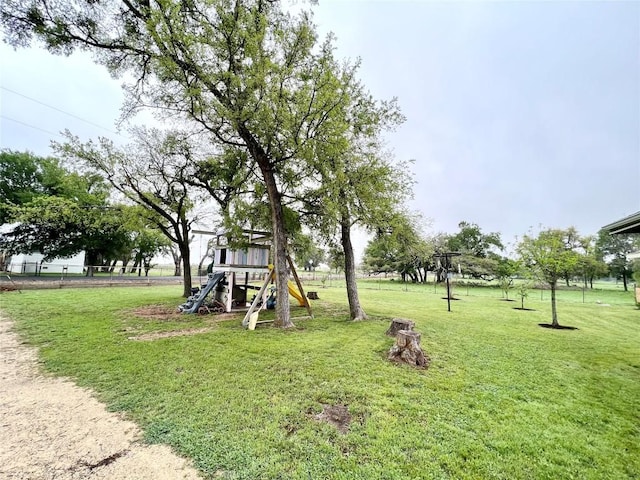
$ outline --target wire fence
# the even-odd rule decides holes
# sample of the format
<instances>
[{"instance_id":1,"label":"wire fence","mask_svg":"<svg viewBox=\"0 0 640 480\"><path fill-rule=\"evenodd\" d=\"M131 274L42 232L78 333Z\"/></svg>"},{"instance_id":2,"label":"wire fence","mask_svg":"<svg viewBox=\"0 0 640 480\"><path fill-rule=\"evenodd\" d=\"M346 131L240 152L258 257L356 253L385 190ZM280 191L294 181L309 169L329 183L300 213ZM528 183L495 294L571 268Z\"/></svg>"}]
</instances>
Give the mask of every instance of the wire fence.
<instances>
[{"instance_id":1,"label":"wire fence","mask_svg":"<svg viewBox=\"0 0 640 480\"><path fill-rule=\"evenodd\" d=\"M60 286L89 280L113 284L121 282L147 284L162 282L167 283L181 283L183 278L182 269L171 265L154 265L150 267L127 265L98 265L90 266L75 264L47 264L43 262L23 262L19 264L9 264L5 266L5 275L16 281L57 281ZM590 288L580 284L573 284L569 287L560 284L557 294L557 300L586 303L626 303L625 296L611 297L610 292L624 292L623 283L615 279L601 279ZM446 285L432 280L427 283L403 282L399 275L370 275L363 273L357 273L358 289L386 291L399 291L417 294L430 294L443 296L447 294ZM495 282L487 282L461 278L456 278L451 283L453 297L485 297L521 301L515 287L505 294ZM307 288L332 288L345 286L345 277L343 272L312 271L300 270L297 275ZM549 286L538 283L527 291L527 300L549 301L550 297ZM206 283L207 279L206 269L193 265L191 269L192 281L194 285ZM259 282L263 281L263 275L253 273L249 280ZM629 284L628 289L632 298L635 285Z\"/></svg>"}]
</instances>

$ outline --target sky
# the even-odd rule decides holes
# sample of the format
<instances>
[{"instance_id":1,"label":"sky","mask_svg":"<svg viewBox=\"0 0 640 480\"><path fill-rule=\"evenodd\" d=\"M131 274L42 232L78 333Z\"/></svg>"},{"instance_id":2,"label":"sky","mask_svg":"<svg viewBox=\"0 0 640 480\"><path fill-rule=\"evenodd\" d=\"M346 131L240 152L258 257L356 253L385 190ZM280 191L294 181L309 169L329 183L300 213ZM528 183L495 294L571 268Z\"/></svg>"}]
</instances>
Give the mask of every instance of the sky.
<instances>
[{"instance_id":1,"label":"sky","mask_svg":"<svg viewBox=\"0 0 640 480\"><path fill-rule=\"evenodd\" d=\"M459 221L476 222L484 232L501 232L504 243L510 243L533 228L574 226L583 234L594 234L604 225L640 210L640 2L541 2L470 2L320 1L313 14L321 36L334 31L338 57L361 60L360 78L376 99L397 98L407 121L396 131L387 135L387 142L398 160L413 160L414 196L408 207L422 214L425 233L456 232ZM119 80L111 78L103 67L93 64L90 55L75 52L71 57L56 57L39 48L17 50L1 45L0 146L50 155L49 142L65 127L84 139L106 136L123 139L116 126L122 100Z\"/></svg>"}]
</instances>

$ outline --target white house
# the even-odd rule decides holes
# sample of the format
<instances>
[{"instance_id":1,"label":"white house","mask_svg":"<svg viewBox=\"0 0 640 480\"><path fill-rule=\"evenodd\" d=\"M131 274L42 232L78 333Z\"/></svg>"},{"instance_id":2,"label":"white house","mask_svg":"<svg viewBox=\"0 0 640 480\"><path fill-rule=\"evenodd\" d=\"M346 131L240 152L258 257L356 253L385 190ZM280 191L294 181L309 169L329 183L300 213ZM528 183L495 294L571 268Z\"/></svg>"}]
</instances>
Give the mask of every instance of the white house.
<instances>
[{"instance_id":1,"label":"white house","mask_svg":"<svg viewBox=\"0 0 640 480\"><path fill-rule=\"evenodd\" d=\"M65 258L58 258L48 261L43 261L44 255L40 253L24 254L19 254L11 256L7 263L6 270L11 273L32 274L49 273L72 274L82 274L85 260L85 252L83 251L71 257Z\"/></svg>"}]
</instances>

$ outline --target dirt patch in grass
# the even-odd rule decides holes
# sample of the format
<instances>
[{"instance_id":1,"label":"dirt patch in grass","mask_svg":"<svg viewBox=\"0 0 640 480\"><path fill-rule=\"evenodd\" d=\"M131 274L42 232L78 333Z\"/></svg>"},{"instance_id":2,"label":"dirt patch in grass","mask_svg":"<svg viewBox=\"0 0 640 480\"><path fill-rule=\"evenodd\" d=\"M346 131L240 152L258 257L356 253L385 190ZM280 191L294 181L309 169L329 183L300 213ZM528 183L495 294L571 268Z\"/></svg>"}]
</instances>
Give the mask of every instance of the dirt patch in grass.
<instances>
[{"instance_id":1,"label":"dirt patch in grass","mask_svg":"<svg viewBox=\"0 0 640 480\"><path fill-rule=\"evenodd\" d=\"M568 326L560 325L556 325L544 323L537 324L541 327L546 328L560 330L576 330L579 328L577 327Z\"/></svg>"},{"instance_id":2,"label":"dirt patch in grass","mask_svg":"<svg viewBox=\"0 0 640 480\"><path fill-rule=\"evenodd\" d=\"M128 337L129 340L140 341L151 341L166 338L182 336L188 336L206 333L213 331L216 327L202 327L204 328L187 329L177 330L162 332L155 332L143 334L136 336Z\"/></svg>"},{"instance_id":3,"label":"dirt patch in grass","mask_svg":"<svg viewBox=\"0 0 640 480\"><path fill-rule=\"evenodd\" d=\"M148 305L140 307L125 312L132 314L138 318L149 319L157 321L174 321L179 319L185 315L177 310L177 307L172 307L164 305Z\"/></svg>"},{"instance_id":4,"label":"dirt patch in grass","mask_svg":"<svg viewBox=\"0 0 640 480\"><path fill-rule=\"evenodd\" d=\"M182 319L192 319L194 314L186 314L178 311L176 307L164 305L148 305L125 311L126 314L130 314L140 318L158 321L178 321ZM235 313L220 313L218 314L208 314L204 316L216 322L234 319L236 315Z\"/></svg>"},{"instance_id":5,"label":"dirt patch in grass","mask_svg":"<svg viewBox=\"0 0 640 480\"><path fill-rule=\"evenodd\" d=\"M336 427L341 433L345 434L348 432L350 423L352 418L348 410L348 407L344 405L333 405L323 404L323 411L313 417L318 421L322 421L330 424Z\"/></svg>"}]
</instances>

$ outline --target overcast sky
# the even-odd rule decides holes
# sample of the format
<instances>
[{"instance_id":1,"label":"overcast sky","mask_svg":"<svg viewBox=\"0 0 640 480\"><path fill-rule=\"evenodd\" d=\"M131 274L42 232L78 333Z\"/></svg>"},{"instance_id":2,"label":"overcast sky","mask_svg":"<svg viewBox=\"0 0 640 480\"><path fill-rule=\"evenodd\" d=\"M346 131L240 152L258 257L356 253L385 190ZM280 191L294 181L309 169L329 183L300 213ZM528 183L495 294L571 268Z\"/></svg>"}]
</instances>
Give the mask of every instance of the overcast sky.
<instances>
[{"instance_id":1,"label":"overcast sky","mask_svg":"<svg viewBox=\"0 0 640 480\"><path fill-rule=\"evenodd\" d=\"M321 33L335 32L339 56L362 59L361 78L377 99L397 98L408 121L387 139L398 159L414 159L415 197L410 206L432 221L429 231L455 232L459 221L477 222L485 232L500 231L506 243L527 232L530 227L577 227L582 234L595 233L601 226L640 210L640 2L475 2L321 1L314 14ZM36 48L15 52L4 44L0 49L2 66L1 93L1 146L49 155L49 141L64 127L86 139L100 135L113 136L122 98L118 80L112 80L104 68L93 64L89 56L56 57Z\"/></svg>"}]
</instances>

